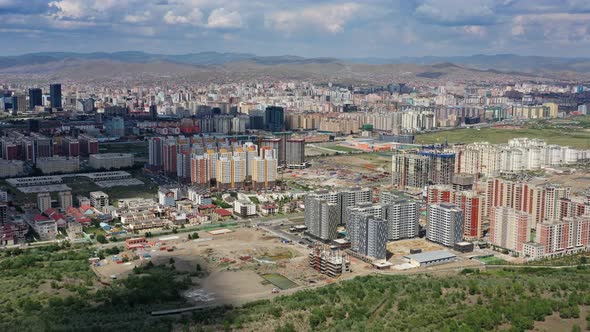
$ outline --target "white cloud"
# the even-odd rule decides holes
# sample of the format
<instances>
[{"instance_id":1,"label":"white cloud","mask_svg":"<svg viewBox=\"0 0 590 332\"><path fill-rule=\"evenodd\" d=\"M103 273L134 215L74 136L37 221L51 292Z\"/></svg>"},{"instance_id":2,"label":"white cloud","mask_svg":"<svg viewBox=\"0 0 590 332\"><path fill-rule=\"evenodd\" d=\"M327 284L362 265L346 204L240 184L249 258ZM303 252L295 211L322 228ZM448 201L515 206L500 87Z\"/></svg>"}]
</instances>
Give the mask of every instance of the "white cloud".
<instances>
[{"instance_id":1,"label":"white cloud","mask_svg":"<svg viewBox=\"0 0 590 332\"><path fill-rule=\"evenodd\" d=\"M147 11L142 14L138 15L126 15L123 19L124 22L131 23L137 23L146 22L150 17L150 13L151 12Z\"/></svg>"},{"instance_id":2,"label":"white cloud","mask_svg":"<svg viewBox=\"0 0 590 332\"><path fill-rule=\"evenodd\" d=\"M53 1L49 3L49 7L54 7L58 9L56 16L59 17L75 18L76 19L81 18L87 15L88 9L87 3L83 1L77 0L61 0L57 1Z\"/></svg>"},{"instance_id":3,"label":"white cloud","mask_svg":"<svg viewBox=\"0 0 590 332\"><path fill-rule=\"evenodd\" d=\"M71 18L75 19L84 18L95 18L102 15L115 14L118 9L128 8L133 6L137 7L144 2L140 0L55 0L48 3L49 8L54 8L58 10L54 15L58 18Z\"/></svg>"},{"instance_id":4,"label":"white cloud","mask_svg":"<svg viewBox=\"0 0 590 332\"><path fill-rule=\"evenodd\" d=\"M497 5L497 1L491 0L427 0L416 7L415 12L416 16L427 23L431 23L445 25L483 25L495 22L496 18L493 8Z\"/></svg>"},{"instance_id":5,"label":"white cloud","mask_svg":"<svg viewBox=\"0 0 590 332\"><path fill-rule=\"evenodd\" d=\"M49 25L53 28L63 30L73 30L85 28L94 27L98 25L94 22L78 21L72 20L49 20Z\"/></svg>"},{"instance_id":6,"label":"white cloud","mask_svg":"<svg viewBox=\"0 0 590 332\"><path fill-rule=\"evenodd\" d=\"M521 37L529 41L538 40L550 43L565 44L576 44L590 42L590 13L580 13L576 14L562 13L547 13L549 14L524 15L520 15L513 18L512 23L511 32L514 37Z\"/></svg>"},{"instance_id":7,"label":"white cloud","mask_svg":"<svg viewBox=\"0 0 590 332\"><path fill-rule=\"evenodd\" d=\"M483 37L487 34L487 30L486 27L482 26L474 25L469 25L465 26L459 27L459 31L465 34L478 37Z\"/></svg>"},{"instance_id":8,"label":"white cloud","mask_svg":"<svg viewBox=\"0 0 590 332\"><path fill-rule=\"evenodd\" d=\"M203 13L197 8L195 8L185 16L177 14L173 11L169 11L165 14L163 19L166 24L174 25L178 24L185 25L190 25L199 26L203 24Z\"/></svg>"},{"instance_id":9,"label":"white cloud","mask_svg":"<svg viewBox=\"0 0 590 332\"><path fill-rule=\"evenodd\" d=\"M269 28L290 33L309 27L319 30L331 33L338 33L343 31L346 23L361 11L361 5L354 3L343 3L341 4L334 4L314 6L296 10L275 12L265 16L265 25Z\"/></svg>"},{"instance_id":10,"label":"white cloud","mask_svg":"<svg viewBox=\"0 0 590 332\"><path fill-rule=\"evenodd\" d=\"M212 11L208 19L208 24L207 22L208 27L213 28L240 28L242 25L242 19L240 14L236 11L229 11L224 8L219 8Z\"/></svg>"}]
</instances>

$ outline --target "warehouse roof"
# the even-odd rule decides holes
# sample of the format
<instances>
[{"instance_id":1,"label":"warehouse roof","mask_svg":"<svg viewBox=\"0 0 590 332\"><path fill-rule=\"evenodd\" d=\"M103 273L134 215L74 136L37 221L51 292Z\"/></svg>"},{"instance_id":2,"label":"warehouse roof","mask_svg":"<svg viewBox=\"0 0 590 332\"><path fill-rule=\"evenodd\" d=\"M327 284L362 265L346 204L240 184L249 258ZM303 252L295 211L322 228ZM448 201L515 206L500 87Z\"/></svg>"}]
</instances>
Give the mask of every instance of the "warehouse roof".
<instances>
[{"instance_id":1,"label":"warehouse roof","mask_svg":"<svg viewBox=\"0 0 590 332\"><path fill-rule=\"evenodd\" d=\"M415 254L408 255L404 256L404 258L413 260L419 263L424 263L437 260L450 259L454 258L457 256L450 252L443 250L437 250L439 251L434 251Z\"/></svg>"}]
</instances>

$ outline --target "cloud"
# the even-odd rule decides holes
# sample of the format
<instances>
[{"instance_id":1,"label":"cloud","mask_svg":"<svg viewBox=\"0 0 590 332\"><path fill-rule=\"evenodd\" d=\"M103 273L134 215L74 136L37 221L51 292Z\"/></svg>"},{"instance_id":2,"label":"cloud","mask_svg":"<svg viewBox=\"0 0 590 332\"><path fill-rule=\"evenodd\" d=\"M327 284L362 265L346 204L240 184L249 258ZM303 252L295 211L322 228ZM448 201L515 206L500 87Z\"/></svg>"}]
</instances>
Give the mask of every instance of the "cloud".
<instances>
[{"instance_id":1,"label":"cloud","mask_svg":"<svg viewBox=\"0 0 590 332\"><path fill-rule=\"evenodd\" d=\"M373 56L392 57L400 55L462 54L479 53L526 52L530 54L557 55L563 47L556 49L550 45L568 45L572 56L587 56L590 52L590 0L0 0L0 32L0 42L10 43L11 47L7 52L35 51L42 44L28 39L32 31L43 31L46 39L57 38L73 49L85 44L106 50L118 47L122 49L138 48L145 50L166 47L171 52L189 52L214 49L224 51L241 50L245 52L286 53L314 56L336 56L340 54L365 57L368 51ZM58 51L62 45L48 43L44 49ZM136 42L125 44L124 39Z\"/></svg>"},{"instance_id":2,"label":"cloud","mask_svg":"<svg viewBox=\"0 0 590 332\"><path fill-rule=\"evenodd\" d=\"M486 36L487 32L487 28L483 26L475 25L466 25L468 26L464 26L458 27L458 31L467 35L478 37L482 37Z\"/></svg>"},{"instance_id":3,"label":"cloud","mask_svg":"<svg viewBox=\"0 0 590 332\"><path fill-rule=\"evenodd\" d=\"M497 17L494 8L498 3L492 0L426 0L416 7L414 14L419 19L426 23L452 26L473 25L487 25L497 23Z\"/></svg>"},{"instance_id":4,"label":"cloud","mask_svg":"<svg viewBox=\"0 0 590 332\"><path fill-rule=\"evenodd\" d=\"M148 11L147 11L142 14L136 15L126 15L123 19L124 22L131 23L139 23L148 21L151 13Z\"/></svg>"},{"instance_id":5,"label":"cloud","mask_svg":"<svg viewBox=\"0 0 590 332\"><path fill-rule=\"evenodd\" d=\"M270 13L265 16L265 25L269 28L289 33L299 30L303 30L309 27L332 34L342 32L346 24L350 20L361 10L362 6L356 3L348 2L349 3L321 5L292 10L286 10Z\"/></svg>"},{"instance_id":6,"label":"cloud","mask_svg":"<svg viewBox=\"0 0 590 332\"><path fill-rule=\"evenodd\" d=\"M176 14L174 11L169 11L164 15L163 19L166 24L173 25L178 25L176 24L185 25L189 25L198 26L203 25L203 13L197 8L195 8L185 16Z\"/></svg>"},{"instance_id":7,"label":"cloud","mask_svg":"<svg viewBox=\"0 0 590 332\"><path fill-rule=\"evenodd\" d=\"M511 30L512 36L529 41L559 44L574 44L579 45L590 42L590 13L577 13L573 14L567 13L547 13L549 14L520 15L513 18Z\"/></svg>"},{"instance_id":8,"label":"cloud","mask_svg":"<svg viewBox=\"0 0 590 332\"><path fill-rule=\"evenodd\" d=\"M87 5L83 2L78 0L62 0L58 1L53 1L49 3L49 7L54 7L58 10L55 15L60 18L66 17L67 18L74 18L76 19L84 17L87 15L88 11Z\"/></svg>"},{"instance_id":9,"label":"cloud","mask_svg":"<svg viewBox=\"0 0 590 332\"><path fill-rule=\"evenodd\" d=\"M219 8L212 11L208 18L207 26L211 28L238 28L242 27L242 19L240 14L236 11L229 11L224 8Z\"/></svg>"}]
</instances>

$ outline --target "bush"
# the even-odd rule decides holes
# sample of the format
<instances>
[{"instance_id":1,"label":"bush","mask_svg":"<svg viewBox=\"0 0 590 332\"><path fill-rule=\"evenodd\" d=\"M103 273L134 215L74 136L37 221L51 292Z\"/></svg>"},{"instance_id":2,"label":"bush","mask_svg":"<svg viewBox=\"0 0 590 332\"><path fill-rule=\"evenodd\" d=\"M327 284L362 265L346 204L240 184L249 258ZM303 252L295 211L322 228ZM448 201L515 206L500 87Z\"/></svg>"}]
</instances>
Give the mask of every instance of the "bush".
<instances>
[{"instance_id":1,"label":"bush","mask_svg":"<svg viewBox=\"0 0 590 332\"><path fill-rule=\"evenodd\" d=\"M108 243L108 241L104 235L102 234L100 234L96 236L96 239L99 243L104 244Z\"/></svg>"}]
</instances>

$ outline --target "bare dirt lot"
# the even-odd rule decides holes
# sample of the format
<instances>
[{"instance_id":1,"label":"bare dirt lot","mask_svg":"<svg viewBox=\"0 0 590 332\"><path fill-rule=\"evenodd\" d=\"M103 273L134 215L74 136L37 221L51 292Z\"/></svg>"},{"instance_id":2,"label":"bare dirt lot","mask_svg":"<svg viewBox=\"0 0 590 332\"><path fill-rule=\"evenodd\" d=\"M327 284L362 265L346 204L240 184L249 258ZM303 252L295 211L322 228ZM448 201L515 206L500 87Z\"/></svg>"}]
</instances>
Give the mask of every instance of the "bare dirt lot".
<instances>
[{"instance_id":1,"label":"bare dirt lot","mask_svg":"<svg viewBox=\"0 0 590 332\"><path fill-rule=\"evenodd\" d=\"M305 169L289 171L283 175L285 180L292 181L302 186L311 188L328 187L373 186L388 185L391 183L391 156L386 154L368 153L364 154L341 155L318 157L309 160L311 167Z\"/></svg>"},{"instance_id":2,"label":"bare dirt lot","mask_svg":"<svg viewBox=\"0 0 590 332\"><path fill-rule=\"evenodd\" d=\"M166 240L166 246L176 248L172 252L160 251L157 246L138 252L140 256L146 253L152 255L149 260L133 260L128 263L118 264L109 257L103 261L103 266L95 267L95 271L107 282L112 274L122 279L133 271L134 267L151 261L156 265L173 263L176 270L192 272L195 286L185 293L197 305L205 296L207 304L219 304L226 303L239 304L276 295L271 292L275 286L260 276L269 273L280 274L300 286L305 286L326 281L325 277L309 267L307 259L308 251L302 246L282 243L277 237L268 234L264 231L251 228L239 228L234 232L213 236L205 232L200 232L201 238L197 240L187 240L185 235L180 235L174 240ZM117 256L127 255L131 257L132 253L125 252ZM196 273L198 270L197 265L201 266L200 273Z\"/></svg>"}]
</instances>

